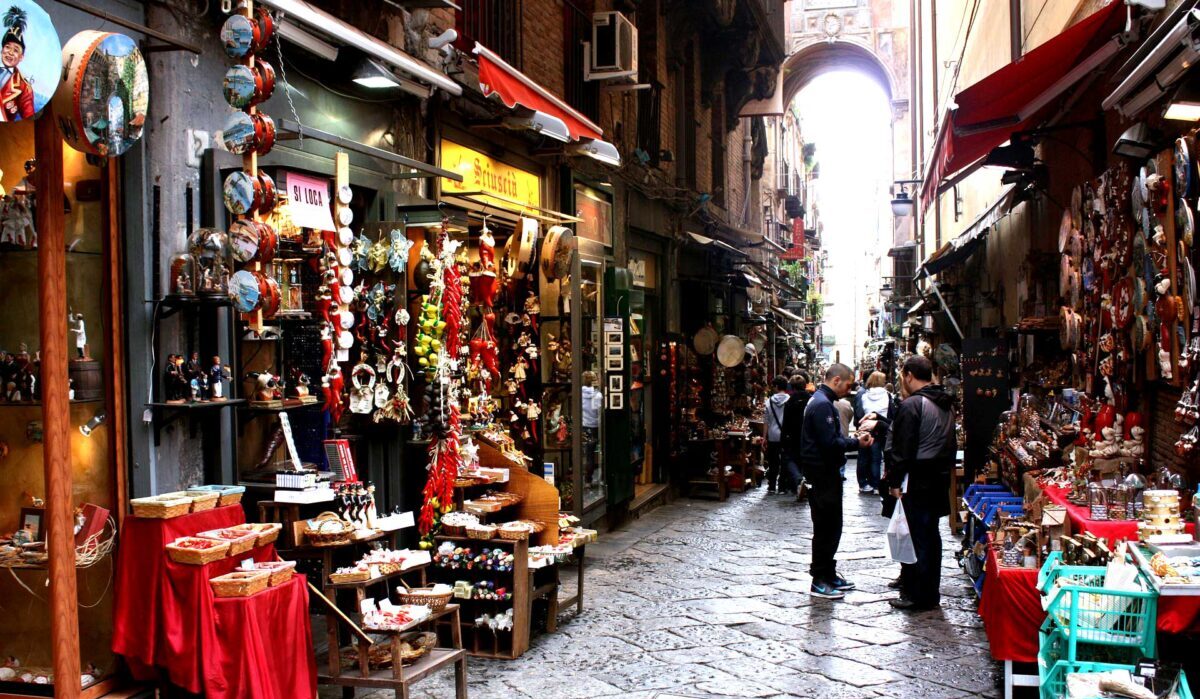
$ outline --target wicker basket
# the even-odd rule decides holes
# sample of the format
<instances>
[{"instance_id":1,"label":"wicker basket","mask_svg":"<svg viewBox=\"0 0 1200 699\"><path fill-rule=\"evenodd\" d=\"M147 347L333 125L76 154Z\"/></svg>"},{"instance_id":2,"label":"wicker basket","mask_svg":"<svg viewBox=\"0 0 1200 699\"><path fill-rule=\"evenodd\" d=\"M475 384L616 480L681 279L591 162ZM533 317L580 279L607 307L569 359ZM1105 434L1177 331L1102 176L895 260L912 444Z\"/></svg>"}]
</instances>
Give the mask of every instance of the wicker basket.
<instances>
[{"instance_id":1,"label":"wicker basket","mask_svg":"<svg viewBox=\"0 0 1200 699\"><path fill-rule=\"evenodd\" d=\"M213 578L209 582L216 597L247 597L267 589L271 575L268 571L237 571Z\"/></svg>"},{"instance_id":2,"label":"wicker basket","mask_svg":"<svg viewBox=\"0 0 1200 699\"><path fill-rule=\"evenodd\" d=\"M434 593L432 588L413 588L397 592L401 604L428 606L433 611L438 611L444 608L453 594L452 590L440 594Z\"/></svg>"},{"instance_id":3,"label":"wicker basket","mask_svg":"<svg viewBox=\"0 0 1200 699\"><path fill-rule=\"evenodd\" d=\"M316 546L329 546L342 544L351 540L354 535L354 528L333 512L324 512L308 521L305 536L310 544Z\"/></svg>"},{"instance_id":4,"label":"wicker basket","mask_svg":"<svg viewBox=\"0 0 1200 699\"><path fill-rule=\"evenodd\" d=\"M228 556L230 547L228 542L195 537L182 537L166 546L167 554L171 560L180 563L194 565L205 565L214 561L222 559ZM207 544L215 542L215 545L200 549L180 546L189 542L203 542Z\"/></svg>"},{"instance_id":5,"label":"wicker basket","mask_svg":"<svg viewBox=\"0 0 1200 699\"><path fill-rule=\"evenodd\" d=\"M282 524L278 523L246 523L233 526L229 528L250 532L254 532L257 536L255 546L264 546L275 542L278 538L282 528Z\"/></svg>"},{"instance_id":6,"label":"wicker basket","mask_svg":"<svg viewBox=\"0 0 1200 699\"><path fill-rule=\"evenodd\" d=\"M191 511L192 500L188 497L169 497L160 495L151 497L134 499L130 501L135 517L146 518L169 519L187 514Z\"/></svg>"},{"instance_id":7,"label":"wicker basket","mask_svg":"<svg viewBox=\"0 0 1200 699\"><path fill-rule=\"evenodd\" d=\"M233 556L239 555L248 551L255 547L258 536L257 532L238 529L231 527L226 529L211 530L199 533L195 536L202 538L228 542L230 546L228 555ZM236 538L224 534L239 534Z\"/></svg>"},{"instance_id":8,"label":"wicker basket","mask_svg":"<svg viewBox=\"0 0 1200 699\"><path fill-rule=\"evenodd\" d=\"M292 561L273 561L269 562L260 562L255 564L255 570L264 571L269 574L269 586L274 587L285 583L291 580L295 573L296 566L296 562Z\"/></svg>"},{"instance_id":9,"label":"wicker basket","mask_svg":"<svg viewBox=\"0 0 1200 699\"><path fill-rule=\"evenodd\" d=\"M496 531L501 539L513 541L524 541L529 539L530 531L527 527L520 529L506 529L501 527Z\"/></svg>"},{"instance_id":10,"label":"wicker basket","mask_svg":"<svg viewBox=\"0 0 1200 699\"><path fill-rule=\"evenodd\" d=\"M370 571L365 570L348 573L329 573L330 582L334 584L341 584L365 582L371 579Z\"/></svg>"},{"instance_id":11,"label":"wicker basket","mask_svg":"<svg viewBox=\"0 0 1200 699\"><path fill-rule=\"evenodd\" d=\"M489 540L495 537L496 533L496 527L492 525L484 525L482 526L466 528L466 534L468 538L480 540Z\"/></svg>"},{"instance_id":12,"label":"wicker basket","mask_svg":"<svg viewBox=\"0 0 1200 699\"><path fill-rule=\"evenodd\" d=\"M186 495L192 499L192 512L198 512L210 510L216 508L220 497L219 493L210 491L208 492L188 492Z\"/></svg>"},{"instance_id":13,"label":"wicker basket","mask_svg":"<svg viewBox=\"0 0 1200 699\"><path fill-rule=\"evenodd\" d=\"M463 537L466 532L466 527L461 526L442 524L441 527L441 535L449 537Z\"/></svg>"},{"instance_id":14,"label":"wicker basket","mask_svg":"<svg viewBox=\"0 0 1200 699\"><path fill-rule=\"evenodd\" d=\"M241 502L245 490L245 486L217 485L206 485L189 488L186 491L189 496L199 495L209 493L216 493L218 496L216 507L222 507L237 504Z\"/></svg>"}]
</instances>

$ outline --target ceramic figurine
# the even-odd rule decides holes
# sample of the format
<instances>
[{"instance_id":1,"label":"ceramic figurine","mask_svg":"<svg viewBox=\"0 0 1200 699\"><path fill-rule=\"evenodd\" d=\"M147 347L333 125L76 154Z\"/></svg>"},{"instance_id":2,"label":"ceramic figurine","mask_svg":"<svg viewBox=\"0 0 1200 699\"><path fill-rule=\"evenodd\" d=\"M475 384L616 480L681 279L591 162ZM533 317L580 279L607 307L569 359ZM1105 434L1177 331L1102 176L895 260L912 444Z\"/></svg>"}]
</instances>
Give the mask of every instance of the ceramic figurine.
<instances>
[{"instance_id":1,"label":"ceramic figurine","mask_svg":"<svg viewBox=\"0 0 1200 699\"><path fill-rule=\"evenodd\" d=\"M231 378L229 367L221 365L221 360L219 356L213 356L207 374L208 392L210 400L217 401L222 401L226 399L224 388L224 382Z\"/></svg>"},{"instance_id":2,"label":"ceramic figurine","mask_svg":"<svg viewBox=\"0 0 1200 699\"><path fill-rule=\"evenodd\" d=\"M75 344L77 356L75 361L84 361L89 360L87 342L86 325L82 314L78 313L68 313L69 331L75 335Z\"/></svg>"}]
</instances>

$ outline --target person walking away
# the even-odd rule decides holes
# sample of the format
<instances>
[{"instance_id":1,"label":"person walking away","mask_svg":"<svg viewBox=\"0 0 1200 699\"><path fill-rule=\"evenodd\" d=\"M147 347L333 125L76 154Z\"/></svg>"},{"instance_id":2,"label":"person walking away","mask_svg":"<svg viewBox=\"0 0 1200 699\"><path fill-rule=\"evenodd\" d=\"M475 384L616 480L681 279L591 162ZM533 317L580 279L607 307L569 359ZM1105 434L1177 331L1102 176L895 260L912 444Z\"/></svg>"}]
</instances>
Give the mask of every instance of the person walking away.
<instances>
[{"instance_id":1,"label":"person walking away","mask_svg":"<svg viewBox=\"0 0 1200 699\"><path fill-rule=\"evenodd\" d=\"M890 442L891 450L886 480L892 496L901 500L908 523L917 559L915 564L901 564L900 597L889 601L892 607L904 610L925 610L940 607L940 584L942 544L939 528L940 518L949 515L948 495L956 449L953 397L941 386L932 383L932 364L927 358L916 356L906 360L901 373L902 388L909 395L901 404L891 425Z\"/></svg>"},{"instance_id":2,"label":"person walking away","mask_svg":"<svg viewBox=\"0 0 1200 699\"><path fill-rule=\"evenodd\" d=\"M891 396L885 388L886 376L881 372L875 371L868 377L865 390L861 393L855 408L855 425L860 430L867 417L872 415L891 421ZM880 489L883 454L883 442L877 439L869 448L859 449L857 477L860 494L872 494Z\"/></svg>"},{"instance_id":3,"label":"person walking away","mask_svg":"<svg viewBox=\"0 0 1200 699\"><path fill-rule=\"evenodd\" d=\"M797 501L803 498L802 482L803 478L800 469L799 448L804 412L812 394L807 389L808 377L802 374L796 374L791 377L789 384L790 397L784 407L784 418L781 442L781 457L780 492L795 494Z\"/></svg>"},{"instance_id":4,"label":"person walking away","mask_svg":"<svg viewBox=\"0 0 1200 699\"><path fill-rule=\"evenodd\" d=\"M763 431L764 440L766 445L765 449L767 489L768 494L775 494L781 469L782 455L782 435L786 404L790 398L787 379L782 376L776 376L772 382L774 392L766 401Z\"/></svg>"},{"instance_id":5,"label":"person walking away","mask_svg":"<svg viewBox=\"0 0 1200 699\"><path fill-rule=\"evenodd\" d=\"M812 560L810 571L812 582L810 593L815 596L830 599L841 599L846 591L855 589L855 585L837 574L835 559L842 531L843 477L839 474L845 465L847 451L872 444L871 435L864 433L855 440L843 435L840 416L834 403L848 395L854 374L847 366L836 362L827 369L823 384L818 387L805 409L799 448L800 462L809 490L809 498L813 527Z\"/></svg>"},{"instance_id":6,"label":"person walking away","mask_svg":"<svg viewBox=\"0 0 1200 699\"><path fill-rule=\"evenodd\" d=\"M582 406L582 417L583 457L587 484L593 484L595 474L598 465L599 435L599 417L603 399L603 393L596 387L597 377L595 371L583 371Z\"/></svg>"}]
</instances>

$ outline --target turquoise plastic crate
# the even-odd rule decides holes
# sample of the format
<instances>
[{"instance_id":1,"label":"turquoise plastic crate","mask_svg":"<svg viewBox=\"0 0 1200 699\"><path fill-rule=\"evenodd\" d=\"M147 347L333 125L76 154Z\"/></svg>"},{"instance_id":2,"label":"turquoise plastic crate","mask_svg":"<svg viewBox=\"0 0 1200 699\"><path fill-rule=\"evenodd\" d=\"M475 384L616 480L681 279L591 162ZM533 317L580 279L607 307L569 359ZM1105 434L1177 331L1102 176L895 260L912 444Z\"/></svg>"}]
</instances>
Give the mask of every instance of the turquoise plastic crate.
<instances>
[{"instance_id":1,"label":"turquoise plastic crate","mask_svg":"<svg viewBox=\"0 0 1200 699\"><path fill-rule=\"evenodd\" d=\"M1039 661L1040 699L1063 699L1066 695L1066 675L1081 672L1098 672L1123 669L1131 672L1135 672L1135 667L1131 665L1081 662L1073 663L1065 660L1057 662L1047 669ZM1178 699L1194 699L1187 681L1186 675L1181 674L1179 686L1176 692ZM1104 699L1098 695L1087 699Z\"/></svg>"},{"instance_id":2,"label":"turquoise plastic crate","mask_svg":"<svg viewBox=\"0 0 1200 699\"><path fill-rule=\"evenodd\" d=\"M1045 583L1051 571L1058 566L1062 564L1062 553L1059 551L1054 551L1049 553L1042 567L1040 568L1037 580L1037 590L1045 590Z\"/></svg>"},{"instance_id":3,"label":"turquoise plastic crate","mask_svg":"<svg viewBox=\"0 0 1200 699\"><path fill-rule=\"evenodd\" d=\"M1050 566L1049 559L1038 589L1049 598L1046 618L1041 628L1046 633L1059 626L1065 632L1068 648L1065 661L1080 661L1078 643L1137 648L1146 657L1155 658L1155 644L1157 609L1157 595L1142 572L1137 572L1144 591L1104 590L1105 568L1061 565Z\"/></svg>"}]
</instances>

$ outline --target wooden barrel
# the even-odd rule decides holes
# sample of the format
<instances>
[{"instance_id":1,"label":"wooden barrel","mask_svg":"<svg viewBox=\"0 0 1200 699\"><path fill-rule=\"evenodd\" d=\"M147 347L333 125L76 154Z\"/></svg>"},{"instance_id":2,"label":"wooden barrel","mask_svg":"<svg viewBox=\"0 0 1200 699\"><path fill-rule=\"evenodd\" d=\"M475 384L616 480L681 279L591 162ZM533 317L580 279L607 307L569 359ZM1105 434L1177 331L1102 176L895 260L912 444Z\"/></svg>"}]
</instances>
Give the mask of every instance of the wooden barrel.
<instances>
[{"instance_id":1,"label":"wooden barrel","mask_svg":"<svg viewBox=\"0 0 1200 699\"><path fill-rule=\"evenodd\" d=\"M69 362L69 377L72 383L75 400L98 400L104 398L104 387L102 371L100 362L95 360L74 360Z\"/></svg>"}]
</instances>

